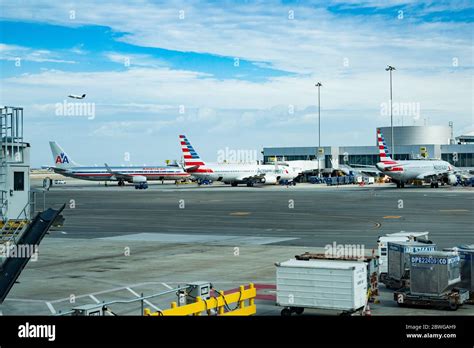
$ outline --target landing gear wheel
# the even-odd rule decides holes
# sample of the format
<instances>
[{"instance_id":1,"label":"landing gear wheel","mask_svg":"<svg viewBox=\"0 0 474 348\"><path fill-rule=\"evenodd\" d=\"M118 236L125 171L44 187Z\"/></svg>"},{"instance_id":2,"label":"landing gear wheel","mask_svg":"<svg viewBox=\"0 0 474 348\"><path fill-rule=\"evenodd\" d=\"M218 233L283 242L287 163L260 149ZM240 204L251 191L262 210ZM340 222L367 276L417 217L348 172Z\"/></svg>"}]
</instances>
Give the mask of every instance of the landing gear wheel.
<instances>
[{"instance_id":1,"label":"landing gear wheel","mask_svg":"<svg viewBox=\"0 0 474 348\"><path fill-rule=\"evenodd\" d=\"M405 188L405 183L401 182L403 183L400 184L401 188Z\"/></svg>"},{"instance_id":2,"label":"landing gear wheel","mask_svg":"<svg viewBox=\"0 0 474 348\"><path fill-rule=\"evenodd\" d=\"M236 187L237 185L237 183L236 182L232 182L231 185L232 187Z\"/></svg>"},{"instance_id":3,"label":"landing gear wheel","mask_svg":"<svg viewBox=\"0 0 474 348\"><path fill-rule=\"evenodd\" d=\"M293 311L298 315L299 315L303 314L304 310L304 308L302 307L296 307L292 309L294 310Z\"/></svg>"},{"instance_id":4,"label":"landing gear wheel","mask_svg":"<svg viewBox=\"0 0 474 348\"><path fill-rule=\"evenodd\" d=\"M458 304L455 302L449 302L449 309L453 311L456 311L458 308Z\"/></svg>"},{"instance_id":5,"label":"landing gear wheel","mask_svg":"<svg viewBox=\"0 0 474 348\"><path fill-rule=\"evenodd\" d=\"M401 184L397 182L396 186L397 184L397 188L401 188Z\"/></svg>"},{"instance_id":6,"label":"landing gear wheel","mask_svg":"<svg viewBox=\"0 0 474 348\"><path fill-rule=\"evenodd\" d=\"M288 308L283 308L281 312L281 316L291 316L291 310Z\"/></svg>"}]
</instances>

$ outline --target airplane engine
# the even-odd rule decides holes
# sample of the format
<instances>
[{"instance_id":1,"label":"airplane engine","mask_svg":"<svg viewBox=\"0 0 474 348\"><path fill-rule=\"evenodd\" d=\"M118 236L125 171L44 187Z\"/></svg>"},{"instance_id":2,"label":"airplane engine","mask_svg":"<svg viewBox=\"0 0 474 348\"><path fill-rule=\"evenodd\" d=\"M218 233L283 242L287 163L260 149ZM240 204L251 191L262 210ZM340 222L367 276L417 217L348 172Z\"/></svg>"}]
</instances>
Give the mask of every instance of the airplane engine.
<instances>
[{"instance_id":1,"label":"airplane engine","mask_svg":"<svg viewBox=\"0 0 474 348\"><path fill-rule=\"evenodd\" d=\"M449 185L455 185L457 182L457 178L454 174L450 174L449 176L448 174L447 180Z\"/></svg>"},{"instance_id":2,"label":"airplane engine","mask_svg":"<svg viewBox=\"0 0 474 348\"><path fill-rule=\"evenodd\" d=\"M264 184L276 184L278 180L277 179L275 176L265 176L265 177L261 179L261 183Z\"/></svg>"},{"instance_id":3,"label":"airplane engine","mask_svg":"<svg viewBox=\"0 0 474 348\"><path fill-rule=\"evenodd\" d=\"M136 184L139 183L143 183L147 182L147 178L144 176L133 176L133 178L132 183Z\"/></svg>"}]
</instances>

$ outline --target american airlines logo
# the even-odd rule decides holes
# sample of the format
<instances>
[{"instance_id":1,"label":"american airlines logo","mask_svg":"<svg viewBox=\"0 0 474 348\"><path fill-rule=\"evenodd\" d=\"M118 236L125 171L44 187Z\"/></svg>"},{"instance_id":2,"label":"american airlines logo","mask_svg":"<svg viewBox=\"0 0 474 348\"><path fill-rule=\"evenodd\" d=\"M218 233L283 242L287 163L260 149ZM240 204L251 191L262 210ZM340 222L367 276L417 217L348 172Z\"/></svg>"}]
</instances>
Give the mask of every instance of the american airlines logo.
<instances>
[{"instance_id":1,"label":"american airlines logo","mask_svg":"<svg viewBox=\"0 0 474 348\"><path fill-rule=\"evenodd\" d=\"M56 157L56 159L55 163L58 164L63 164L68 163L69 165L69 161L67 155L64 153L62 153Z\"/></svg>"}]
</instances>

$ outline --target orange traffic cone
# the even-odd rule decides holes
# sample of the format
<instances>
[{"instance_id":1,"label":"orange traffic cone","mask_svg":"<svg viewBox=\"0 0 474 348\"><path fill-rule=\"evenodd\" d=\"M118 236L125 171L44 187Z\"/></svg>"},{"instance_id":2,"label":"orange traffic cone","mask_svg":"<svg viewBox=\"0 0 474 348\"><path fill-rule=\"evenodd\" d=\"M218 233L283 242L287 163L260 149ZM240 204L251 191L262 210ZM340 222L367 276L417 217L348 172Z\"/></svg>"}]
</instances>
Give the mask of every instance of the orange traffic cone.
<instances>
[{"instance_id":1,"label":"orange traffic cone","mask_svg":"<svg viewBox=\"0 0 474 348\"><path fill-rule=\"evenodd\" d=\"M371 313L370 305L368 303L366 308L365 315L365 316L369 316L373 315Z\"/></svg>"}]
</instances>

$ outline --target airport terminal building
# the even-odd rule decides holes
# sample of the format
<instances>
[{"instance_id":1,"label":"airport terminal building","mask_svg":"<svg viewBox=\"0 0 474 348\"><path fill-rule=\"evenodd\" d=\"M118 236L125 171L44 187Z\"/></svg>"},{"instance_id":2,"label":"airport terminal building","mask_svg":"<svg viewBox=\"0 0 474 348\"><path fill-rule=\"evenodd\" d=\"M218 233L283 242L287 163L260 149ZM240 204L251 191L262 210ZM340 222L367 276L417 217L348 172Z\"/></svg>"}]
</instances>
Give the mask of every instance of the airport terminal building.
<instances>
[{"instance_id":1,"label":"airport terminal building","mask_svg":"<svg viewBox=\"0 0 474 348\"><path fill-rule=\"evenodd\" d=\"M395 154L394 159L401 160L431 158L441 159L449 162L459 168L474 167L474 142L465 141L470 135L461 136L454 138L451 126L400 126L394 128L394 140ZM320 152L320 168L328 174L340 164L363 165L374 165L379 162L377 142L374 131L374 146L322 146ZM265 163L275 161L316 160L319 147L263 147L263 158ZM390 152L391 136L391 127L380 127Z\"/></svg>"}]
</instances>

